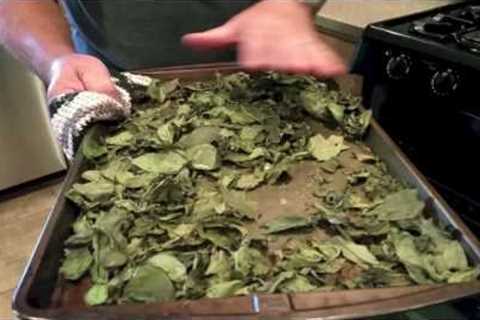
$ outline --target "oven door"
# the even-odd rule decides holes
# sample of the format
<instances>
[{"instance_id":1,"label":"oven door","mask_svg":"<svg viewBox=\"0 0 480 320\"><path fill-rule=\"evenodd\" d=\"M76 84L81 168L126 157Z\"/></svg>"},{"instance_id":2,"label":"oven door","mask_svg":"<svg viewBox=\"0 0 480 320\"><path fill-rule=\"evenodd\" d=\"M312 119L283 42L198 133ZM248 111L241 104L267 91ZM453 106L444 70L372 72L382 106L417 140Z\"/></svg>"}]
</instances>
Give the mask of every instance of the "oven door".
<instances>
[{"instance_id":1,"label":"oven door","mask_svg":"<svg viewBox=\"0 0 480 320\"><path fill-rule=\"evenodd\" d=\"M383 127L398 144L425 176L427 176L454 209L459 212L476 235L480 237L480 189L478 185L480 177L480 104L476 107L467 96L443 97L436 97L423 90L420 84L405 83L392 81L379 85L370 85L371 93L369 101L376 118Z\"/></svg>"}]
</instances>

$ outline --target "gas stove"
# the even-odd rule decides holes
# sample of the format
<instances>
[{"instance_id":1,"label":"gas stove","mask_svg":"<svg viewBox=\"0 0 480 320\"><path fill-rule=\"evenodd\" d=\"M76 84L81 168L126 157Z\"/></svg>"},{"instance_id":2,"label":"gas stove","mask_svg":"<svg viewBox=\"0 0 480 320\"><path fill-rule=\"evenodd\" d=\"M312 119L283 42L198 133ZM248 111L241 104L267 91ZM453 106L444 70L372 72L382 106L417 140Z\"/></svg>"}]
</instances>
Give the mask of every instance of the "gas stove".
<instances>
[{"instance_id":1,"label":"gas stove","mask_svg":"<svg viewBox=\"0 0 480 320\"><path fill-rule=\"evenodd\" d=\"M447 44L468 50L474 53L480 53L480 33L479 29L480 23L480 5L469 5L458 9L446 10L413 22L410 27L410 32L418 35L427 38Z\"/></svg>"},{"instance_id":2,"label":"gas stove","mask_svg":"<svg viewBox=\"0 0 480 320\"><path fill-rule=\"evenodd\" d=\"M447 201L461 216L474 233L480 237L480 151L480 1L466 1L461 3L371 25L366 29L353 71L364 76L364 104L373 110L374 116L418 168L434 185Z\"/></svg>"}]
</instances>

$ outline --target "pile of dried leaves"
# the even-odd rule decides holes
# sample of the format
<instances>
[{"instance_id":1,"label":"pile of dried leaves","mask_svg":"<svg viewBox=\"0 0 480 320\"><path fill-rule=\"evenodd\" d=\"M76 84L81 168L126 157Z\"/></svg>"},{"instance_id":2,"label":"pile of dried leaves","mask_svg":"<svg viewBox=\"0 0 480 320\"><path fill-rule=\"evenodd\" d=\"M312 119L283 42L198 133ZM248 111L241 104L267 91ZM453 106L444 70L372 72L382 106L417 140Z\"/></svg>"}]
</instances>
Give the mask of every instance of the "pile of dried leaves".
<instances>
[{"instance_id":1,"label":"pile of dried leaves","mask_svg":"<svg viewBox=\"0 0 480 320\"><path fill-rule=\"evenodd\" d=\"M469 281L478 277L478 269L471 267L460 244L430 219L416 191L401 184L388 173L385 166L361 140L369 124L370 113L360 111L360 100L309 77L296 77L271 73L252 76L239 73L208 81L182 84L178 81L156 82L147 90L151 100L137 106L131 118L114 128L90 130L81 148L89 166L66 196L82 209L65 246L65 259L60 271L65 278L74 281L89 275L92 285L84 298L88 304L161 301L242 295L254 292L297 292Z\"/></svg>"}]
</instances>

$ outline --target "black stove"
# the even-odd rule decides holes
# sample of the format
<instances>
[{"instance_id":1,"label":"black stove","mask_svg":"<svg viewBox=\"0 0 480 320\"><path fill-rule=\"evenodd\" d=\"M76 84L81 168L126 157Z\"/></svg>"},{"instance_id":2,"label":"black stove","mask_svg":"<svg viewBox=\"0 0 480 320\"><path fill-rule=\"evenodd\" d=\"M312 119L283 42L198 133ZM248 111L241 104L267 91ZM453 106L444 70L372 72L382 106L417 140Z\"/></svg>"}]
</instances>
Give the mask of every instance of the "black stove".
<instances>
[{"instance_id":1,"label":"black stove","mask_svg":"<svg viewBox=\"0 0 480 320\"><path fill-rule=\"evenodd\" d=\"M461 216L473 232L480 238L480 33L480 1L466 1L459 4L447 6L433 10L371 25L366 29L353 71L364 76L364 98L366 106L372 109L375 117L413 162L430 180L447 201Z\"/></svg>"},{"instance_id":2,"label":"black stove","mask_svg":"<svg viewBox=\"0 0 480 320\"><path fill-rule=\"evenodd\" d=\"M475 53L480 53L480 33L479 29L480 21L480 5L470 5L458 9L450 10L432 15L420 20L415 20L411 25L409 31L413 34L447 44L458 45L459 48L465 49Z\"/></svg>"}]
</instances>

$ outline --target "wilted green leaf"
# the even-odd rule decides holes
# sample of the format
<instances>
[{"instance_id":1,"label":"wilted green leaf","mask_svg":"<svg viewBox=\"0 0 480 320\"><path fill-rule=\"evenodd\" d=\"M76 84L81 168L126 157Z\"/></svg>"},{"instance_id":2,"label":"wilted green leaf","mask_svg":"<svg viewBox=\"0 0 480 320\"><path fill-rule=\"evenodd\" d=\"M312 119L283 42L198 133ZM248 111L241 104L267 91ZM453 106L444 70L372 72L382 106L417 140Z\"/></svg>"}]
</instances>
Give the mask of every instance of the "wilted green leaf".
<instances>
[{"instance_id":1,"label":"wilted green leaf","mask_svg":"<svg viewBox=\"0 0 480 320\"><path fill-rule=\"evenodd\" d=\"M213 275L217 276L221 279L227 279L229 278L233 268L231 259L226 255L224 251L220 250L214 252L211 256L209 265L206 271L205 270L205 275Z\"/></svg>"},{"instance_id":2,"label":"wilted green leaf","mask_svg":"<svg viewBox=\"0 0 480 320\"><path fill-rule=\"evenodd\" d=\"M295 275L292 279L288 279L279 284L279 288L281 292L287 293L304 292L309 292L314 291L318 288L312 284L307 278L301 275Z\"/></svg>"},{"instance_id":3,"label":"wilted green leaf","mask_svg":"<svg viewBox=\"0 0 480 320\"><path fill-rule=\"evenodd\" d=\"M381 220L398 220L411 219L419 216L424 209L425 203L419 199L418 192L414 189L406 189L389 195L384 199L383 203L379 205L368 213L368 215L372 215Z\"/></svg>"},{"instance_id":4,"label":"wilted green leaf","mask_svg":"<svg viewBox=\"0 0 480 320\"><path fill-rule=\"evenodd\" d=\"M235 266L235 270L239 272L244 276L252 275L257 276L261 276L266 274L270 272L271 265L267 257L255 248L251 248L243 244L237 251L233 253L234 260Z\"/></svg>"},{"instance_id":5,"label":"wilted green leaf","mask_svg":"<svg viewBox=\"0 0 480 320\"><path fill-rule=\"evenodd\" d=\"M188 149L186 153L188 160L190 161L193 168L199 170L213 170L217 168L220 163L220 159L217 150L213 145L209 144L202 144L194 146Z\"/></svg>"},{"instance_id":6,"label":"wilted green leaf","mask_svg":"<svg viewBox=\"0 0 480 320\"><path fill-rule=\"evenodd\" d=\"M219 138L220 134L220 127L205 126L207 127L200 127L195 129L189 133L182 135L178 143L179 146L183 148L190 148L199 145L206 144L210 144Z\"/></svg>"},{"instance_id":7,"label":"wilted green leaf","mask_svg":"<svg viewBox=\"0 0 480 320\"><path fill-rule=\"evenodd\" d=\"M148 263L165 271L168 276L172 281L177 282L184 281L187 273L184 264L175 257L169 254L165 253L159 253L149 258Z\"/></svg>"},{"instance_id":8,"label":"wilted green leaf","mask_svg":"<svg viewBox=\"0 0 480 320\"><path fill-rule=\"evenodd\" d=\"M244 286L241 280L233 280L231 281L225 282L221 282L213 285L208 288L206 292L206 296L209 298L221 298L236 295L234 294Z\"/></svg>"},{"instance_id":9,"label":"wilted green leaf","mask_svg":"<svg viewBox=\"0 0 480 320\"><path fill-rule=\"evenodd\" d=\"M84 299L87 305L92 306L103 304L107 302L109 295L108 290L108 286L104 284L96 284L91 287L90 288L85 295Z\"/></svg>"},{"instance_id":10,"label":"wilted green leaf","mask_svg":"<svg viewBox=\"0 0 480 320\"><path fill-rule=\"evenodd\" d=\"M283 232L288 230L306 227L311 225L311 222L307 218L300 216L283 216L274 219L265 224L264 227L266 230L266 232L271 234L274 233Z\"/></svg>"},{"instance_id":11,"label":"wilted green leaf","mask_svg":"<svg viewBox=\"0 0 480 320\"><path fill-rule=\"evenodd\" d=\"M351 241L347 241L339 238L339 243L342 249L342 253L344 257L353 262L361 266L370 265L377 265L380 263L377 259L369 250L366 246L357 244Z\"/></svg>"},{"instance_id":12,"label":"wilted green leaf","mask_svg":"<svg viewBox=\"0 0 480 320\"><path fill-rule=\"evenodd\" d=\"M164 102L170 95L173 92L178 88L179 84L178 78L173 80L165 81L165 82L158 80L153 81L149 87L147 92L151 97L155 99L160 103Z\"/></svg>"},{"instance_id":13,"label":"wilted green leaf","mask_svg":"<svg viewBox=\"0 0 480 320\"><path fill-rule=\"evenodd\" d=\"M142 302L162 302L174 299L175 293L175 288L165 272L160 268L148 264L137 267L133 273L132 277L126 285L124 291L124 296L133 301Z\"/></svg>"},{"instance_id":14,"label":"wilted green leaf","mask_svg":"<svg viewBox=\"0 0 480 320\"><path fill-rule=\"evenodd\" d=\"M480 269L473 266L460 242L430 218L429 209L416 193L393 176L386 165L363 141L372 112L363 110L359 98L341 90L331 81L321 81L310 76L269 73L219 75L206 81L181 83L177 80L155 80L147 91L135 87L132 97L148 95L152 99L135 99L130 117L118 124L98 126L87 134L82 145L86 160L82 163L80 177L66 195L80 209L71 234L65 242L66 254L61 271L67 279L87 281L93 285L84 298L89 305L163 301L244 295L252 293L286 293L400 286L416 283L433 284L473 281L479 277Z\"/></svg>"},{"instance_id":15,"label":"wilted green leaf","mask_svg":"<svg viewBox=\"0 0 480 320\"><path fill-rule=\"evenodd\" d=\"M105 140L107 144L111 145L122 146L126 146L130 145L133 141L134 140L134 136L131 132L127 131L122 131L114 135L109 137Z\"/></svg>"},{"instance_id":16,"label":"wilted green leaf","mask_svg":"<svg viewBox=\"0 0 480 320\"><path fill-rule=\"evenodd\" d=\"M114 191L114 185L108 182L87 182L89 183L81 184L77 183L73 185L72 193L74 192L84 197L90 201L99 201L107 199L112 195Z\"/></svg>"},{"instance_id":17,"label":"wilted green leaf","mask_svg":"<svg viewBox=\"0 0 480 320\"><path fill-rule=\"evenodd\" d=\"M174 143L175 135L175 128L173 124L171 123L167 123L162 125L157 129L157 133L158 137L162 143L169 145L170 145Z\"/></svg>"},{"instance_id":18,"label":"wilted green leaf","mask_svg":"<svg viewBox=\"0 0 480 320\"><path fill-rule=\"evenodd\" d=\"M82 141L81 148L82 154L88 159L94 159L99 157L107 153L107 149L105 145L100 142L100 139L102 135L102 130L99 125L95 125L87 131Z\"/></svg>"},{"instance_id":19,"label":"wilted green leaf","mask_svg":"<svg viewBox=\"0 0 480 320\"><path fill-rule=\"evenodd\" d=\"M250 190L255 188L261 184L264 180L264 177L258 174L254 173L249 173L251 174L244 174L240 175L235 184L235 188L242 190Z\"/></svg>"},{"instance_id":20,"label":"wilted green leaf","mask_svg":"<svg viewBox=\"0 0 480 320\"><path fill-rule=\"evenodd\" d=\"M331 159L335 157L348 148L344 143L344 138L341 136L332 135L326 140L320 133L315 136L310 138L308 148L313 157L314 157L319 161L326 161Z\"/></svg>"},{"instance_id":21,"label":"wilted green leaf","mask_svg":"<svg viewBox=\"0 0 480 320\"><path fill-rule=\"evenodd\" d=\"M71 280L76 280L82 277L84 273L88 270L91 264L92 264L93 258L88 249L89 248L81 248L79 249L68 249L66 252L65 259L62 264L60 271L66 279Z\"/></svg>"},{"instance_id":22,"label":"wilted green leaf","mask_svg":"<svg viewBox=\"0 0 480 320\"><path fill-rule=\"evenodd\" d=\"M172 151L156 153L147 153L138 157L133 159L132 163L140 168L145 171L154 173L165 174L173 174L177 173L187 164L187 160L183 156L176 152Z\"/></svg>"}]
</instances>

